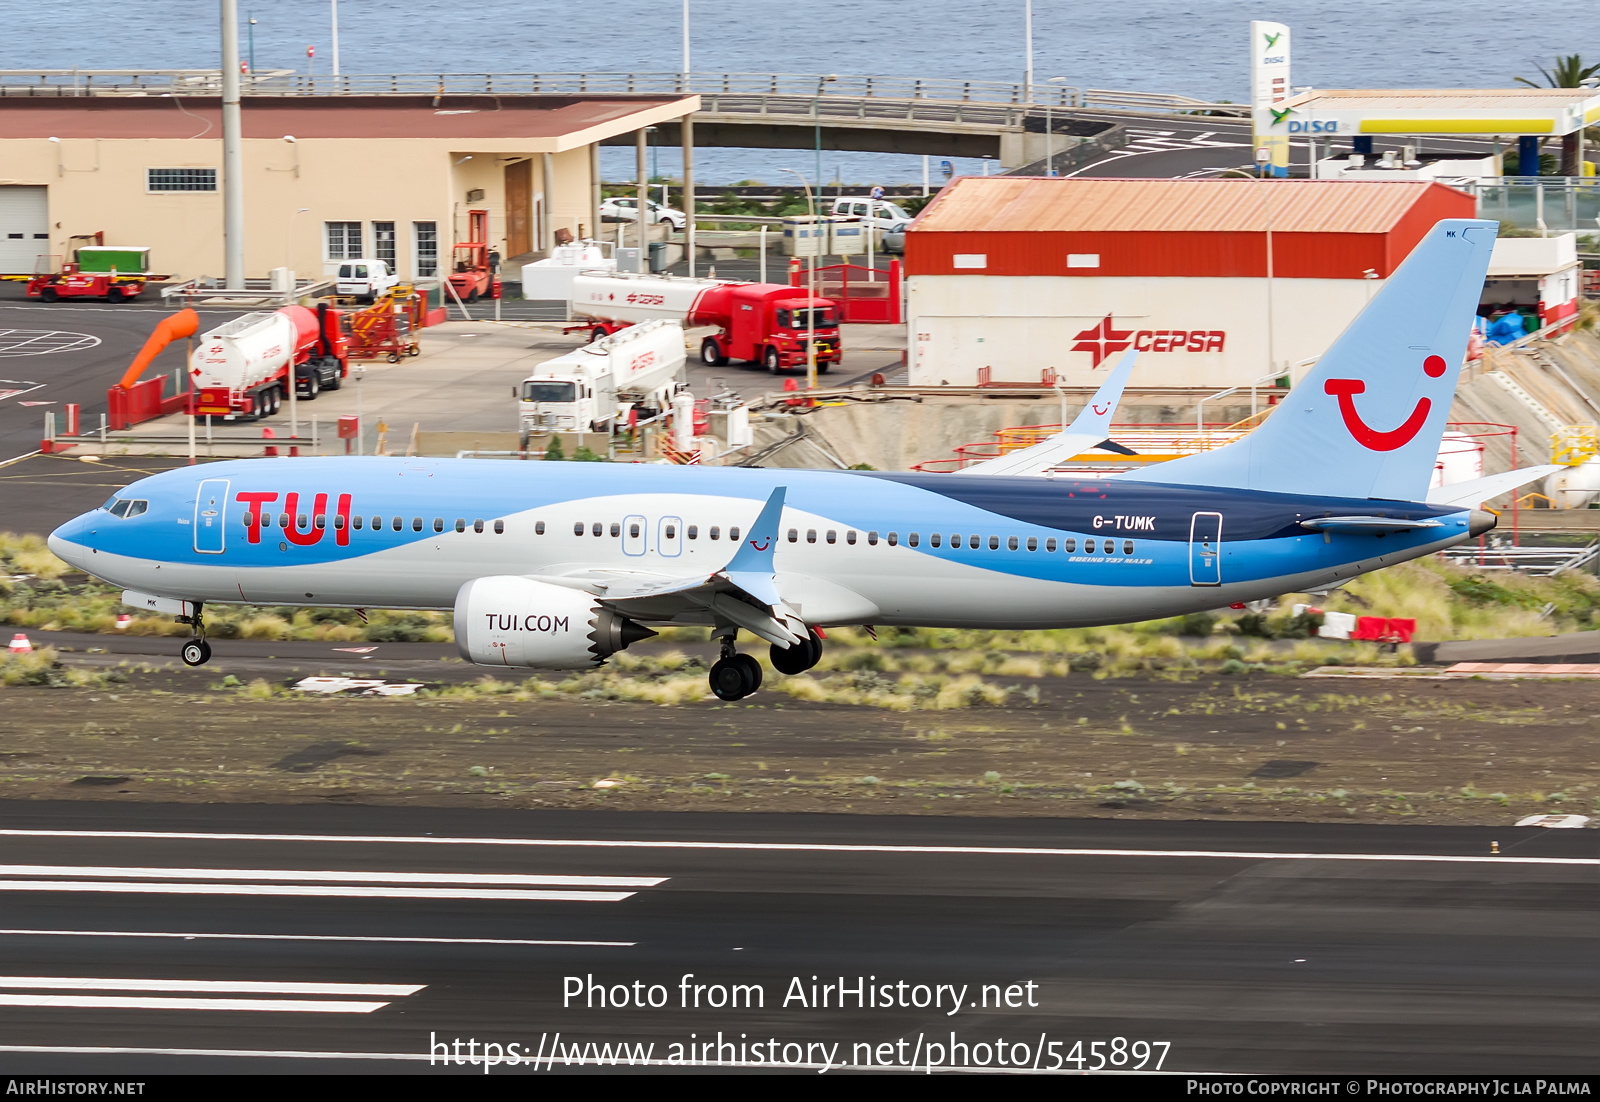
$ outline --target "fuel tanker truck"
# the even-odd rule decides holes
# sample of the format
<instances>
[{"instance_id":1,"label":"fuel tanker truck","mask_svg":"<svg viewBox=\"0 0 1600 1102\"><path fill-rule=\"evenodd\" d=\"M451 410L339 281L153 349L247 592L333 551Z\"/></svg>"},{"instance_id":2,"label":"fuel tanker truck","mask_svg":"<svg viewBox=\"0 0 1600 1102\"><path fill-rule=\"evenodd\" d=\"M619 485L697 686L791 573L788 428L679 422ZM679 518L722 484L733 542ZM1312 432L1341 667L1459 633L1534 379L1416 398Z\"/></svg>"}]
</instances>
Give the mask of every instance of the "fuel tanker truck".
<instances>
[{"instance_id":1,"label":"fuel tanker truck","mask_svg":"<svg viewBox=\"0 0 1600 1102\"><path fill-rule=\"evenodd\" d=\"M276 311L248 313L199 336L189 369L197 395L195 414L228 420L255 420L274 414L286 398L292 370L299 399L314 400L322 390L338 390L348 372L347 339L341 331L341 312L320 304L315 310L292 304Z\"/></svg>"},{"instance_id":2,"label":"fuel tanker truck","mask_svg":"<svg viewBox=\"0 0 1600 1102\"><path fill-rule=\"evenodd\" d=\"M573 278L570 304L571 314L595 320L595 337L614 333L626 326L654 319L674 320L684 328L715 325L721 331L702 340L699 357L706 366L721 366L734 359L760 364L773 374L806 368L813 321L815 328L817 371L826 373L841 357L837 306L829 299L808 297L804 289L783 285L649 275L585 272Z\"/></svg>"},{"instance_id":3,"label":"fuel tanker truck","mask_svg":"<svg viewBox=\"0 0 1600 1102\"><path fill-rule=\"evenodd\" d=\"M651 417L670 407L673 396L684 383L685 349L683 328L674 320L656 319L630 326L540 365L515 391L519 401L519 421L522 433L611 431L637 406L642 417Z\"/></svg>"}]
</instances>

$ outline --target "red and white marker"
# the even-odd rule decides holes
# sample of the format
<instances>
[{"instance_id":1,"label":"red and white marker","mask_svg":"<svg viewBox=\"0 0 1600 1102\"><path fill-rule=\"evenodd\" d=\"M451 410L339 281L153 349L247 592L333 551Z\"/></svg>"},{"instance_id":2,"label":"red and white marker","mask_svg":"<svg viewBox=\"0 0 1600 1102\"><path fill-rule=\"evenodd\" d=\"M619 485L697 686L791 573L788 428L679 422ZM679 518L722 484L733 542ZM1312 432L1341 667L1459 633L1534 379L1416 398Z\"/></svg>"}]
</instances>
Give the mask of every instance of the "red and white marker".
<instances>
[{"instance_id":1,"label":"red and white marker","mask_svg":"<svg viewBox=\"0 0 1600 1102\"><path fill-rule=\"evenodd\" d=\"M33 652L33 647L25 633L17 632L9 643L8 651L13 654L25 654Z\"/></svg>"},{"instance_id":2,"label":"red and white marker","mask_svg":"<svg viewBox=\"0 0 1600 1102\"><path fill-rule=\"evenodd\" d=\"M130 614L123 613L118 616L116 622L117 629L122 630L127 628L132 622L132 618Z\"/></svg>"}]
</instances>

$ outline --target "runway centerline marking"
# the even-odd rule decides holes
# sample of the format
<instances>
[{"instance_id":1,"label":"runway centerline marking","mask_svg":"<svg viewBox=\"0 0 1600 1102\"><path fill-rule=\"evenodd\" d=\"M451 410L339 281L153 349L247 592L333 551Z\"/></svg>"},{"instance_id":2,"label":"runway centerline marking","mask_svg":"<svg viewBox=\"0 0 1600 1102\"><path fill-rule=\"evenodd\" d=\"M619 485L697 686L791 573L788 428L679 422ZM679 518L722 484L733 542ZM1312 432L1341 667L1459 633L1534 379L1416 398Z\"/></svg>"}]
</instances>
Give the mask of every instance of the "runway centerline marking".
<instances>
[{"instance_id":1,"label":"runway centerline marking","mask_svg":"<svg viewBox=\"0 0 1600 1102\"><path fill-rule=\"evenodd\" d=\"M57 989L108 991L177 991L195 994L216 993L357 995L391 997L409 996L423 989L424 984L382 984L294 981L236 981L39 976L0 976L0 989L48 990Z\"/></svg>"},{"instance_id":2,"label":"runway centerline marking","mask_svg":"<svg viewBox=\"0 0 1600 1102\"><path fill-rule=\"evenodd\" d=\"M99 931L78 930L0 929L0 936L48 936L201 940L205 939L369 943L403 943L465 945L504 945L578 947L635 947L637 942L623 941L425 937L336 935L269 934L202 932Z\"/></svg>"},{"instance_id":3,"label":"runway centerline marking","mask_svg":"<svg viewBox=\"0 0 1600 1102\"><path fill-rule=\"evenodd\" d=\"M33 829L0 829L0 837L48 837L94 839L111 839L431 845L466 845L520 847L779 852L1088 857L1189 858L1237 860L1308 860L1365 862L1471 864L1518 864L1600 868L1600 858L1572 858L1499 855L1342 853L1338 852L1147 849L1090 847L1031 847L768 842L506 838L475 837L295 834L267 834L232 832L130 831L92 831Z\"/></svg>"},{"instance_id":4,"label":"runway centerline marking","mask_svg":"<svg viewBox=\"0 0 1600 1102\"><path fill-rule=\"evenodd\" d=\"M46 865L0 864L0 876L70 876L160 879L349 882L356 883L581 887L597 888L654 887L665 881L664 877L516 874L385 872L324 870L305 871L301 870Z\"/></svg>"},{"instance_id":5,"label":"runway centerline marking","mask_svg":"<svg viewBox=\"0 0 1600 1102\"><path fill-rule=\"evenodd\" d=\"M140 881L0 880L0 892L82 892L197 895L247 895L318 897L590 902L618 902L631 897L635 892L569 891L525 889L394 887L359 885L330 885L166 882Z\"/></svg>"},{"instance_id":6,"label":"runway centerline marking","mask_svg":"<svg viewBox=\"0 0 1600 1102\"><path fill-rule=\"evenodd\" d=\"M37 1007L60 1007L106 1009L179 1010L335 1013L371 1013L390 1004L386 1001L375 1002L318 1000L248 999L216 998L73 995L33 995L0 993L0 1006Z\"/></svg>"}]
</instances>

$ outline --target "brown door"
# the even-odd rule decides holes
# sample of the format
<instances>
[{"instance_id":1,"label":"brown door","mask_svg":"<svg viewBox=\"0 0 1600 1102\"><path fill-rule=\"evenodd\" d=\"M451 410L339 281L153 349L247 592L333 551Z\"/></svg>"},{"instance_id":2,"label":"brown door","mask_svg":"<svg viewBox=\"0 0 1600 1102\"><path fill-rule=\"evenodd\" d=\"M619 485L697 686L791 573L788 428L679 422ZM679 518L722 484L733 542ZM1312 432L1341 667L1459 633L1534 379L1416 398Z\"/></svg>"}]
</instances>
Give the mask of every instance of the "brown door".
<instances>
[{"instance_id":1,"label":"brown door","mask_svg":"<svg viewBox=\"0 0 1600 1102\"><path fill-rule=\"evenodd\" d=\"M507 259L532 252L532 160L523 160L506 166L504 170L507 220Z\"/></svg>"}]
</instances>

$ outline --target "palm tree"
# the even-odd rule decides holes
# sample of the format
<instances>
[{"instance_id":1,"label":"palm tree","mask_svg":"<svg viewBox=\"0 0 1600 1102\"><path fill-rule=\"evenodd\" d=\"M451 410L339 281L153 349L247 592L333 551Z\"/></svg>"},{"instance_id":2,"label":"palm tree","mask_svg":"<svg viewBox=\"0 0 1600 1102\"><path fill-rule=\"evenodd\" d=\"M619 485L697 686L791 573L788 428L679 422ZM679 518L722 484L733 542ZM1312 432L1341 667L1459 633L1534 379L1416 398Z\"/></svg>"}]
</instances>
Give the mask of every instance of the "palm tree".
<instances>
[{"instance_id":1,"label":"palm tree","mask_svg":"<svg viewBox=\"0 0 1600 1102\"><path fill-rule=\"evenodd\" d=\"M1592 79L1600 74L1600 64L1584 65L1580 54L1558 56L1552 71L1547 71L1541 66L1537 66L1546 83L1541 85L1518 75L1515 80L1531 87L1572 88L1593 87ZM1578 133L1563 135L1560 175L1569 177L1581 174L1581 167L1578 163Z\"/></svg>"}]
</instances>

